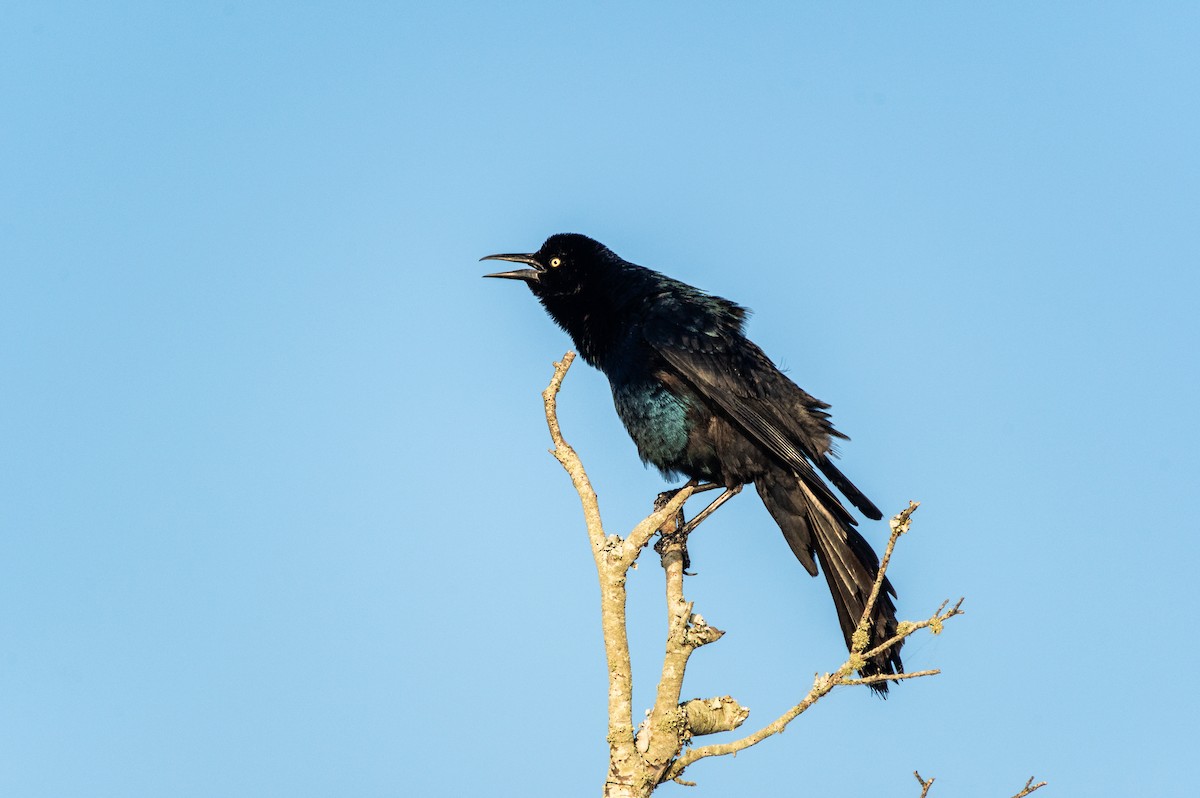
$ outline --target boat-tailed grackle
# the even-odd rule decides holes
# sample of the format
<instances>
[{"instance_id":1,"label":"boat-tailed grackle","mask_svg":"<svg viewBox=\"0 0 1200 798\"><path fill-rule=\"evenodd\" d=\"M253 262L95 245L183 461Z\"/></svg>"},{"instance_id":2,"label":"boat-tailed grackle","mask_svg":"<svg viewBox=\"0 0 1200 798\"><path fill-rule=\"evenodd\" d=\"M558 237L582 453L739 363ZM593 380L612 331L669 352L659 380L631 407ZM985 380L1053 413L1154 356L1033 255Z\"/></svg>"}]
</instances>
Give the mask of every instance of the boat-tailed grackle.
<instances>
[{"instance_id":1,"label":"boat-tailed grackle","mask_svg":"<svg viewBox=\"0 0 1200 798\"><path fill-rule=\"evenodd\" d=\"M881 519L880 510L841 473L830 459L833 438L846 438L832 427L826 405L795 385L743 332L746 310L734 303L621 258L598 242L579 234L552 235L536 253L491 255L484 259L516 262L528 267L485 276L524 281L555 322L569 334L582 357L608 377L617 411L645 463L653 464L669 479L678 474L718 484L734 492L751 481L798 559L812 576L824 572L848 648L878 572L878 556L856 528L856 521L817 472L868 518ZM895 635L897 626L891 583L886 581L870 622L870 647ZM860 671L864 675L903 672L898 644L868 660ZM887 691L886 681L871 684L881 695Z\"/></svg>"}]
</instances>

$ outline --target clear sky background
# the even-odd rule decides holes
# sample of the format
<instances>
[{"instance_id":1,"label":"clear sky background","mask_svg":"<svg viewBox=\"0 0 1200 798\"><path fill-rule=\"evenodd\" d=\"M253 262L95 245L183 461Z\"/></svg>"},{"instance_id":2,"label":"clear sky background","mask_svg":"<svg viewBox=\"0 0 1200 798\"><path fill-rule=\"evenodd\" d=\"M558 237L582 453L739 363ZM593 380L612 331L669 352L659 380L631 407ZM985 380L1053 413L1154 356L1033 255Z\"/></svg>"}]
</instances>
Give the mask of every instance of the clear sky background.
<instances>
[{"instance_id":1,"label":"clear sky background","mask_svg":"<svg viewBox=\"0 0 1200 798\"><path fill-rule=\"evenodd\" d=\"M943 667L942 677L899 685L885 702L860 689L837 692L778 737L736 757L693 766L697 789L666 785L662 795L917 795L912 770L937 778L933 796L1011 796L1031 774L1052 782L1045 795L1195 795L1198 436L1200 247L1200 7L1192 3L612 4L515 3L7 3L0 14L0 788L4 796L598 796L605 768L605 686L595 581L577 500L548 447L539 393L569 342L519 284L480 280L485 253L532 250L555 231L587 232L624 256L754 308L749 332L802 386L833 405L846 471L890 516L912 498L924 502L892 572L904 617L924 618L945 598L966 597L967 615L904 649L908 668ZM805 575L752 491L721 511L694 539L690 598L727 637L695 655L685 695L735 694L765 724L845 656L826 585ZM604 378L578 363L560 397L564 430L589 467L612 533L642 518L664 482L641 465L614 413ZM665 627L660 570L651 558L630 580L638 712L649 705ZM880 546L885 523L863 529Z\"/></svg>"}]
</instances>

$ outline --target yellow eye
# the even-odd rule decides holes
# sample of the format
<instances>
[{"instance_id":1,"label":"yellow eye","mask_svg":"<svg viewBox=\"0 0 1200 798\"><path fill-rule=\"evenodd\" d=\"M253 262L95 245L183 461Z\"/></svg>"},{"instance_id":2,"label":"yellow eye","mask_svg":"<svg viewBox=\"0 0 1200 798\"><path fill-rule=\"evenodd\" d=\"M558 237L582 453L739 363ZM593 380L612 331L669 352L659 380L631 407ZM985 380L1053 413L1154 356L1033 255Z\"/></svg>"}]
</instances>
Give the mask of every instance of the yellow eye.
<instances>
[{"instance_id":1,"label":"yellow eye","mask_svg":"<svg viewBox=\"0 0 1200 798\"><path fill-rule=\"evenodd\" d=\"M550 268L557 268L561 265L562 261L559 257L554 257L550 259L549 264Z\"/></svg>"}]
</instances>

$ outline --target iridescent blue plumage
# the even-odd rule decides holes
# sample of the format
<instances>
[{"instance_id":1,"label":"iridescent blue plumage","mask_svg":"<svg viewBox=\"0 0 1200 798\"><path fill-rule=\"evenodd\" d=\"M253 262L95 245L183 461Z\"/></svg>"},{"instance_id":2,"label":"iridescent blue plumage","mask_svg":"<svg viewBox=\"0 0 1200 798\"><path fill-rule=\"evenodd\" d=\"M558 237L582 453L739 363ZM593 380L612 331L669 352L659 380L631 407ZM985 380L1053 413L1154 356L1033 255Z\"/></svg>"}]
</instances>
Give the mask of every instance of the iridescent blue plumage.
<instances>
[{"instance_id":1,"label":"iridescent blue plumage","mask_svg":"<svg viewBox=\"0 0 1200 798\"><path fill-rule=\"evenodd\" d=\"M643 381L632 382L612 383L614 402L618 414L636 445L643 462L656 465L668 480L680 473L673 465L684 458L689 438L688 419L688 400L672 392L660 383Z\"/></svg>"}]
</instances>

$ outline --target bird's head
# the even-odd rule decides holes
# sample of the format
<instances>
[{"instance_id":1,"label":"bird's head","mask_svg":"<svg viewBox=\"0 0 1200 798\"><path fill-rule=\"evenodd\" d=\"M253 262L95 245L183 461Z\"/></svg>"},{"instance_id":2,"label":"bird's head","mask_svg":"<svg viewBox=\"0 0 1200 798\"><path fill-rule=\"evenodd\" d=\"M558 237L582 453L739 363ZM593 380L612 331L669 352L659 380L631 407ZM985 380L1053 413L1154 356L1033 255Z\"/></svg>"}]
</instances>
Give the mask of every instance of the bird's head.
<instances>
[{"instance_id":1,"label":"bird's head","mask_svg":"<svg viewBox=\"0 0 1200 798\"><path fill-rule=\"evenodd\" d=\"M480 260L499 260L524 264L532 267L483 275L487 277L524 280L538 297L575 294L583 287L588 277L608 263L619 262L618 257L600 243L584 235L569 233L561 233L549 237L538 251L530 254L498 254L487 256Z\"/></svg>"}]
</instances>

